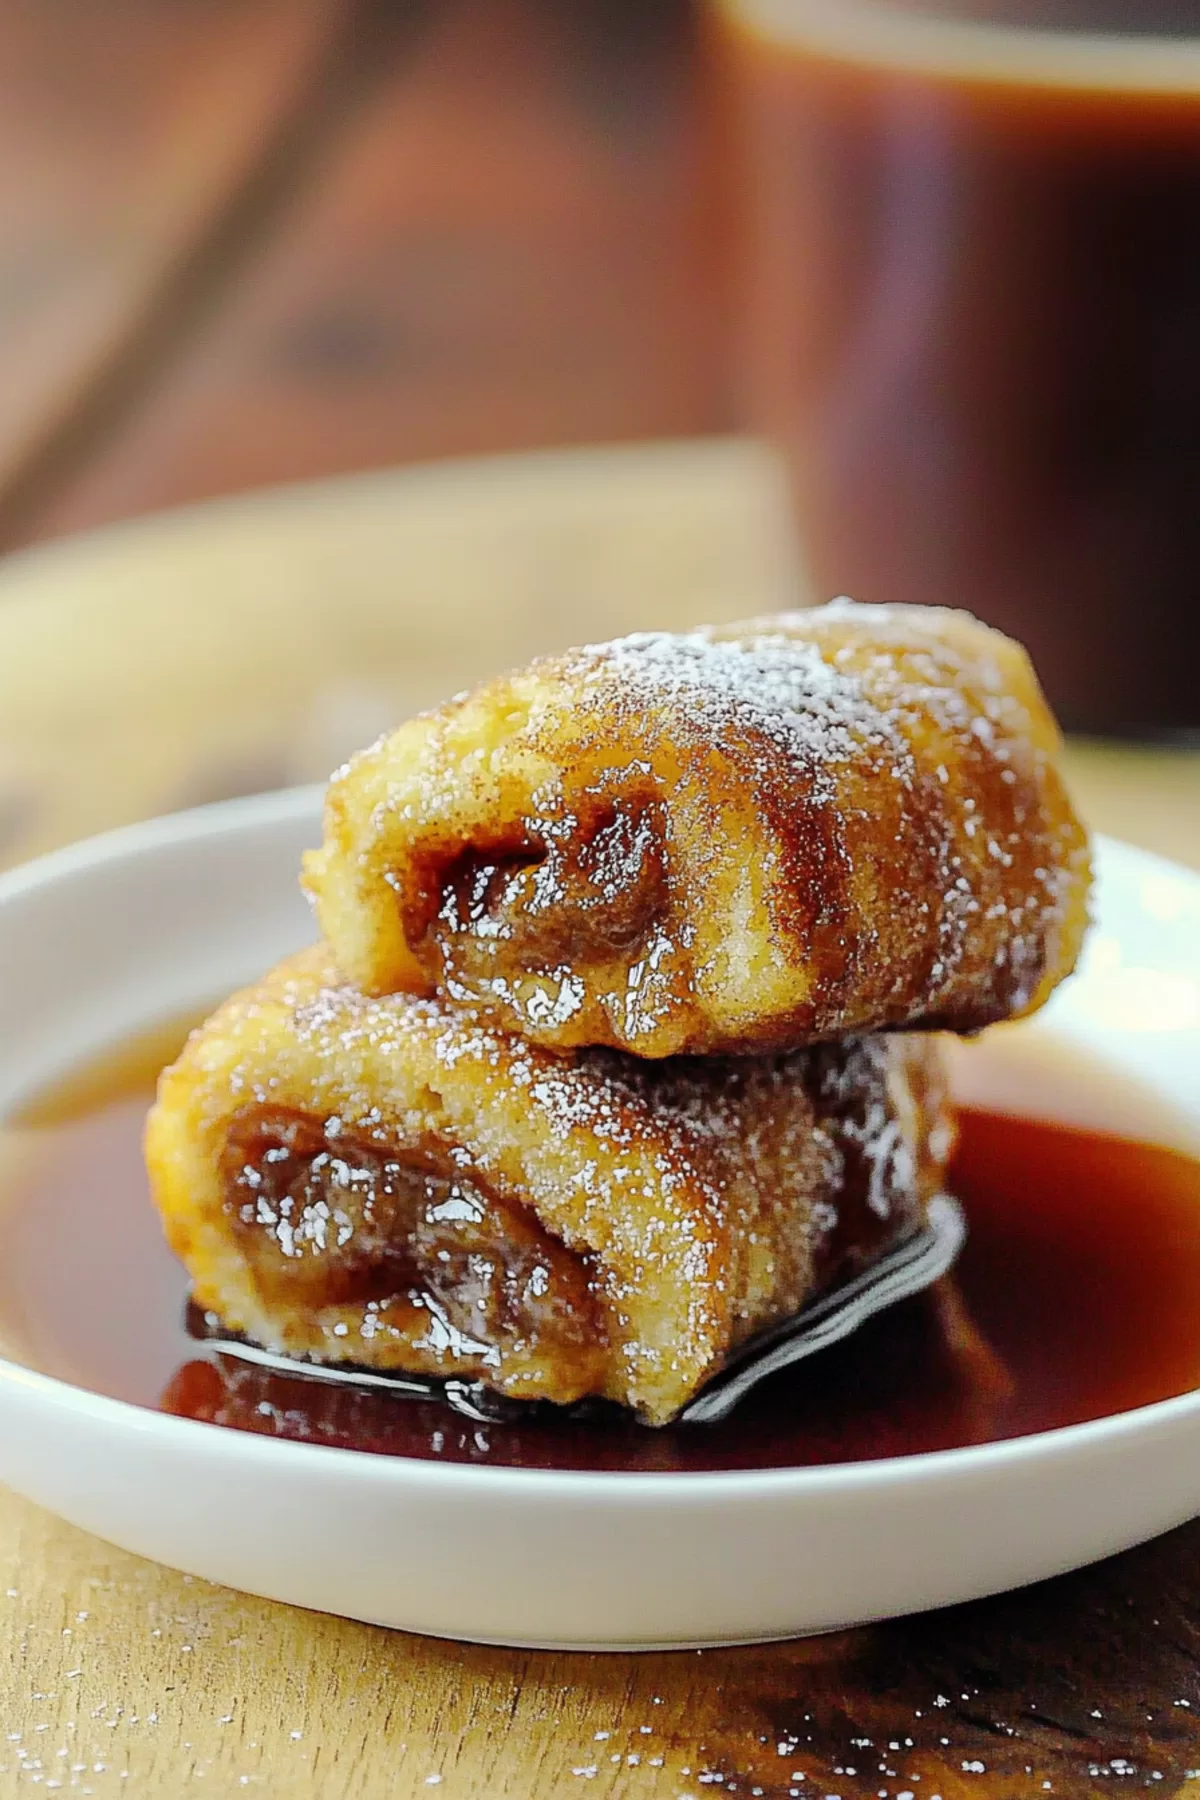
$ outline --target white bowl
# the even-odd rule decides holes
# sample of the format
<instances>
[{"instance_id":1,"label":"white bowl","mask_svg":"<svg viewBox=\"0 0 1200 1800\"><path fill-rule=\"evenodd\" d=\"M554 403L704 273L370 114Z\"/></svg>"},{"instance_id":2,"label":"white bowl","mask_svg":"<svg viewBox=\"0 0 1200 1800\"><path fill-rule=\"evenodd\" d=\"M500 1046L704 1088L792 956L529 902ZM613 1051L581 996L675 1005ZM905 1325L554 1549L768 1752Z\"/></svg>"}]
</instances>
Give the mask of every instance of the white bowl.
<instances>
[{"instance_id":1,"label":"white bowl","mask_svg":"<svg viewBox=\"0 0 1200 1800\"><path fill-rule=\"evenodd\" d=\"M408 1630L525 1646L612 1648L699 1645L796 1635L964 1600L1062 1572L1168 1529L1200 1511L1200 1392L1041 1436L928 1455L812 1469L693 1474L547 1472L431 1463L282 1441L175 1418L94 1391L163 1357L183 1286L140 1194L128 1216L55 1217L50 1202L7 1218L0 1335L27 1344L26 1362L0 1362L0 1478L68 1519L128 1549L252 1593ZM300 852L318 833L318 795L307 790L233 803L134 827L57 854L0 879L0 1116L84 1058L146 1025L207 1003L312 936L295 878ZM1109 842L1100 848L1099 920L1084 971L1034 1024L1000 1030L959 1058L962 1087L990 1103L1200 1149L1200 878ZM146 1367L147 1392L171 1370Z\"/></svg>"}]
</instances>

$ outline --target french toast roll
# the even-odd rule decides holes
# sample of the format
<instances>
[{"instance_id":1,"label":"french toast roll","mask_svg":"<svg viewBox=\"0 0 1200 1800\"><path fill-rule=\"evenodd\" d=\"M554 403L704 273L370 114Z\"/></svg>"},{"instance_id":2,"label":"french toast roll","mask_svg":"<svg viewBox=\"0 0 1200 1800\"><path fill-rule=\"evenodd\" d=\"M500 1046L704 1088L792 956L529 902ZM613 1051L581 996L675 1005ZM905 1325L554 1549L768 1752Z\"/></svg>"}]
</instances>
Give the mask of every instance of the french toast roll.
<instances>
[{"instance_id":1,"label":"french toast roll","mask_svg":"<svg viewBox=\"0 0 1200 1800\"><path fill-rule=\"evenodd\" d=\"M840 603L681 635L648 633L543 659L407 722L338 772L328 790L323 847L307 857L305 881L341 970L368 993L440 994L482 1009L500 1026L551 1048L605 1045L645 1056L769 1051L904 1026L970 1031L1036 1009L1075 964L1087 922L1088 846L1059 774L1060 737L1023 650L962 612Z\"/></svg>"},{"instance_id":2,"label":"french toast roll","mask_svg":"<svg viewBox=\"0 0 1200 1800\"><path fill-rule=\"evenodd\" d=\"M952 1139L936 1038L866 1039L768 1057L639 1061L604 1049L555 1054L491 1029L456 1004L404 995L370 998L344 982L321 947L294 957L225 1004L163 1074L145 1138L151 1186L170 1243L191 1274L194 1301L230 1330L282 1354L482 1382L508 1395L566 1403L597 1395L630 1407L649 1423L668 1421L746 1339L795 1313L819 1291L859 1270L918 1227L940 1182Z\"/></svg>"}]
</instances>

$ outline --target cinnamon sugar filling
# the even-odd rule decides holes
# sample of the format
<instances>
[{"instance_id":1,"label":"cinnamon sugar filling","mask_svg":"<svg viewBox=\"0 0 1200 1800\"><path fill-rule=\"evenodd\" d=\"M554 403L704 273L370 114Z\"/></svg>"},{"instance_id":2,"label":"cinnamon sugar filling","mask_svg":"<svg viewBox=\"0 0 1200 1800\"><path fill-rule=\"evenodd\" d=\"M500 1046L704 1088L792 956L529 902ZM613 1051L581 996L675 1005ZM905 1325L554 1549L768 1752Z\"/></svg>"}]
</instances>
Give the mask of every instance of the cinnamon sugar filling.
<instances>
[{"instance_id":1,"label":"cinnamon sugar filling","mask_svg":"<svg viewBox=\"0 0 1200 1800\"><path fill-rule=\"evenodd\" d=\"M425 933L437 973L471 986L503 974L637 959L668 911L668 895L662 844L663 825L655 807L621 802L603 804L586 824L574 817L526 819L514 834L520 845L471 847L454 858L440 877L440 904Z\"/></svg>"},{"instance_id":2,"label":"cinnamon sugar filling","mask_svg":"<svg viewBox=\"0 0 1200 1800\"><path fill-rule=\"evenodd\" d=\"M224 1209L267 1308L371 1307L381 1315L433 1310L455 1331L476 1342L504 1348L543 1346L568 1355L604 1344L603 1323L585 1263L547 1234L525 1208L496 1197L470 1168L439 1144L404 1152L298 1110L255 1107L246 1108L229 1126L222 1162Z\"/></svg>"}]
</instances>

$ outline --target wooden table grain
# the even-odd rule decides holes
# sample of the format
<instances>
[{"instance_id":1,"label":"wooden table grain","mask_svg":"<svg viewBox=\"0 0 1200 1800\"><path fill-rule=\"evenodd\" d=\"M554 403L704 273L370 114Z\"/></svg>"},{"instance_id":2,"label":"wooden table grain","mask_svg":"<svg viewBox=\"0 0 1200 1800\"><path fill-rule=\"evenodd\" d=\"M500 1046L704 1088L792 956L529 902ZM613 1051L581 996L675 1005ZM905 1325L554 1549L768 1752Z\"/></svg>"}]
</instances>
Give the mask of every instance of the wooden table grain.
<instances>
[{"instance_id":1,"label":"wooden table grain","mask_svg":"<svg viewBox=\"0 0 1200 1800\"><path fill-rule=\"evenodd\" d=\"M639 1656L542 1654L428 1641L242 1597L110 1549L10 1494L0 1494L0 1796L44 1791L171 1800L190 1794L381 1800L433 1792L457 1799L681 1800L714 1793L785 1800L949 1800L1200 1791L1200 1523L1092 1569L1008 1597L787 1646ZM362 478L211 506L24 555L0 570L0 857L7 861L151 812L283 781L313 778L400 712L530 651L645 624L674 625L771 607L805 594L788 546L774 465L752 445L717 442L505 460ZM1200 867L1200 756L1073 745L1072 772L1091 822Z\"/></svg>"}]
</instances>

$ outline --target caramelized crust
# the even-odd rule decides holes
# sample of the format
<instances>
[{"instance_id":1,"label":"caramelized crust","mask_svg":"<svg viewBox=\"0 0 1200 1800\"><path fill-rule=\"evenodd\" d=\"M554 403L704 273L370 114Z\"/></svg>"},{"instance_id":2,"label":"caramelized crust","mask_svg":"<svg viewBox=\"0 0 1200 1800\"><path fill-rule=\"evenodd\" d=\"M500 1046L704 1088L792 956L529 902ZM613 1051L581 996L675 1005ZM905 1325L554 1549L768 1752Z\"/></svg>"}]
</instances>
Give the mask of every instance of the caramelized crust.
<instances>
[{"instance_id":1,"label":"caramelized crust","mask_svg":"<svg viewBox=\"0 0 1200 1800\"><path fill-rule=\"evenodd\" d=\"M750 1334L795 1312L822 1286L853 1271L914 1227L940 1181L950 1143L936 1039L863 1040L772 1057L640 1063L601 1049L559 1057L483 1026L459 1006L403 996L372 999L340 983L324 948L297 956L222 1007L163 1076L147 1129L147 1166L169 1241L190 1271L197 1303L271 1350L416 1372L479 1378L507 1393L568 1403L593 1394L626 1404L654 1424L667 1421Z\"/></svg>"},{"instance_id":2,"label":"caramelized crust","mask_svg":"<svg viewBox=\"0 0 1200 1800\"><path fill-rule=\"evenodd\" d=\"M441 993L485 1009L501 1026L547 1046L613 1045L645 1057L778 1049L901 1026L971 1030L1037 1009L1075 964L1086 925L1089 850L1058 773L1059 736L1022 649L964 614L934 609L866 607L847 603L679 636L648 634L539 661L409 722L344 768L329 787L323 848L305 863L321 926L344 973L368 992Z\"/></svg>"}]
</instances>

